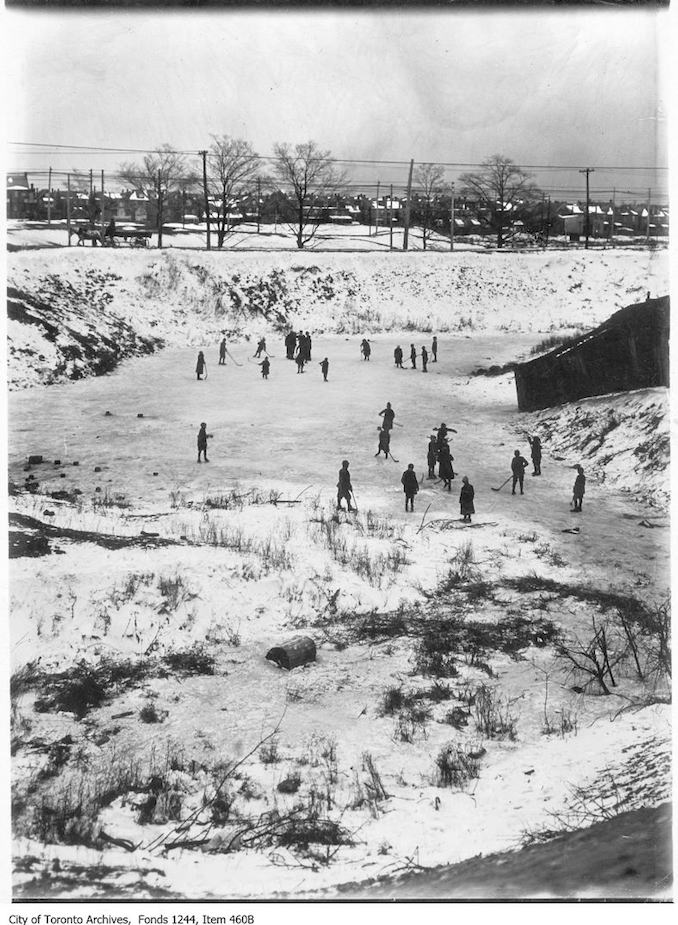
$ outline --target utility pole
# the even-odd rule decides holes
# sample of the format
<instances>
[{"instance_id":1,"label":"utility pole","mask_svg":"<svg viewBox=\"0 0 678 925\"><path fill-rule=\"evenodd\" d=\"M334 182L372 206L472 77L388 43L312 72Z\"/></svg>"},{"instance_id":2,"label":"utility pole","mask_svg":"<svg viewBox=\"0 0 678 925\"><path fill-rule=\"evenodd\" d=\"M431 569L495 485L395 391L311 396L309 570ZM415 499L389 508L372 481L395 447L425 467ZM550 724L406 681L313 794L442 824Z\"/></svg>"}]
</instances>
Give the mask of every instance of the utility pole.
<instances>
[{"instance_id":1,"label":"utility pole","mask_svg":"<svg viewBox=\"0 0 678 925\"><path fill-rule=\"evenodd\" d=\"M549 237L550 231L550 211L551 201L549 195L547 202L547 208L546 231L546 246L548 246Z\"/></svg>"},{"instance_id":2,"label":"utility pole","mask_svg":"<svg viewBox=\"0 0 678 925\"><path fill-rule=\"evenodd\" d=\"M613 187L612 206L612 212L610 225L609 236L610 245L612 243L614 234L615 218L615 209L616 191L616 187Z\"/></svg>"},{"instance_id":3,"label":"utility pole","mask_svg":"<svg viewBox=\"0 0 678 925\"><path fill-rule=\"evenodd\" d=\"M93 192L93 173L92 169L90 169L89 174L89 193L91 199Z\"/></svg>"},{"instance_id":4,"label":"utility pole","mask_svg":"<svg viewBox=\"0 0 678 925\"><path fill-rule=\"evenodd\" d=\"M71 204L70 200L71 196L70 173L67 173L67 201L66 205L67 219L68 246L71 247Z\"/></svg>"},{"instance_id":5,"label":"utility pole","mask_svg":"<svg viewBox=\"0 0 678 925\"><path fill-rule=\"evenodd\" d=\"M411 203L411 194L413 171L414 161L412 158L410 163L406 197L407 196L405 209L404 224L403 249L404 251L408 251L409 235L410 211Z\"/></svg>"},{"instance_id":6,"label":"utility pole","mask_svg":"<svg viewBox=\"0 0 678 925\"><path fill-rule=\"evenodd\" d=\"M260 233L261 207L261 178L257 176L257 235L261 234Z\"/></svg>"},{"instance_id":7,"label":"utility pole","mask_svg":"<svg viewBox=\"0 0 678 925\"><path fill-rule=\"evenodd\" d=\"M186 199L186 192L185 188L182 188L182 228L185 228L185 221Z\"/></svg>"},{"instance_id":8,"label":"utility pole","mask_svg":"<svg viewBox=\"0 0 678 925\"><path fill-rule=\"evenodd\" d=\"M648 188L647 214L646 242L649 243L650 237L651 216L650 215L651 192L651 188Z\"/></svg>"},{"instance_id":9,"label":"utility pole","mask_svg":"<svg viewBox=\"0 0 678 925\"><path fill-rule=\"evenodd\" d=\"M161 172L159 169L157 176L157 222L158 244L158 248L162 248L162 179Z\"/></svg>"},{"instance_id":10,"label":"utility pole","mask_svg":"<svg viewBox=\"0 0 678 925\"><path fill-rule=\"evenodd\" d=\"M203 171L203 182L204 202L206 221L206 249L211 250L210 210L208 193L206 160L207 154L207 150L201 150L199 153L202 159Z\"/></svg>"},{"instance_id":11,"label":"utility pole","mask_svg":"<svg viewBox=\"0 0 678 925\"><path fill-rule=\"evenodd\" d=\"M105 233L105 226L104 211L105 207L104 196L104 172L102 169L101 174L101 243L103 247Z\"/></svg>"},{"instance_id":12,"label":"utility pole","mask_svg":"<svg viewBox=\"0 0 678 925\"><path fill-rule=\"evenodd\" d=\"M392 251L393 249L393 186L391 183L390 187L389 210L389 250Z\"/></svg>"},{"instance_id":13,"label":"utility pole","mask_svg":"<svg viewBox=\"0 0 678 925\"><path fill-rule=\"evenodd\" d=\"M48 173L48 188L47 207L48 225L52 224L51 223L51 203L52 173L52 169L50 166Z\"/></svg>"},{"instance_id":14,"label":"utility pole","mask_svg":"<svg viewBox=\"0 0 678 925\"><path fill-rule=\"evenodd\" d=\"M453 251L454 249L455 221L455 184L451 183L451 195L450 218L450 250Z\"/></svg>"},{"instance_id":15,"label":"utility pole","mask_svg":"<svg viewBox=\"0 0 678 925\"><path fill-rule=\"evenodd\" d=\"M595 172L595 169L586 167L588 168L578 170L582 173L586 174L586 203L585 226L585 249L588 249L589 245L590 225L589 200L589 177L590 173Z\"/></svg>"},{"instance_id":16,"label":"utility pole","mask_svg":"<svg viewBox=\"0 0 678 925\"><path fill-rule=\"evenodd\" d=\"M375 237L379 236L378 235L379 221L379 209L380 187L380 181L378 181L376 191L376 204L375 227Z\"/></svg>"}]
</instances>

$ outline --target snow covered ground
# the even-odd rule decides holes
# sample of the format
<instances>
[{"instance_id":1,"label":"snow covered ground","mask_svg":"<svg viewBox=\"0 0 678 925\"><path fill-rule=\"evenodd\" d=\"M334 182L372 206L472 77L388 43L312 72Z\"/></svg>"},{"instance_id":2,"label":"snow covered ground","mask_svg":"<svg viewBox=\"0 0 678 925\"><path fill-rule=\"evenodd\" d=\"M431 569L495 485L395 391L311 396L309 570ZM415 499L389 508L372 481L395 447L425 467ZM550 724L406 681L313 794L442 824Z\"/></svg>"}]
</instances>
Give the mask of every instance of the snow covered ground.
<instances>
[{"instance_id":1,"label":"snow covered ground","mask_svg":"<svg viewBox=\"0 0 678 925\"><path fill-rule=\"evenodd\" d=\"M140 898L304 895L344 883L517 847L545 830L590 825L606 813L663 803L669 794L670 712L655 628L669 588L664 390L593 399L527 416L517 413L512 377L471 377L471 370L522 358L549 330L594 324L640 295L665 292L665 264L626 255L463 255L400 255L389 265L372 255L165 255L80 249L11 255L10 283L36 299L51 276L73 286L84 312L87 289L112 296L99 302L99 315L122 317L138 337L158 336L171 346L151 356L126 358L108 375L48 385L28 354L14 369L16 390L10 394L9 477L19 487L31 475L39 491L10 496L16 542L47 542L50 554L11 561L11 614L16 896ZM424 477L427 437L442 420L453 428L453 492L423 477L415 514L405 514L400 475L410 460ZM562 653L586 644L604 626L615 678L608 695ZM514 447L529 456L524 430L543 435L542 478L527 477L524 497L502 488ZM314 333L313 361L302 376L283 356L277 313ZM301 633L315 640L318 660L286 673L264 658L270 647ZM429 328L439 331L440 361L426 373L393 367L393 347L429 343ZM360 513L352 517L334 512L336 472L348 457ZM397 412L391 447L399 463L376 457L378 413L389 400ZM477 513L470 529L458 521L458 485L463 473L475 484ZM262 380L245 337L266 333L273 357L270 380ZM569 512L575 462L589 477L582 515ZM197 465L195 439L200 420L208 423L210 463ZM226 326L233 332L228 366L216 366L216 336ZM197 347L207 350L208 379L195 381ZM361 361L358 344L371 331L371 362ZM246 313L265 281L262 313ZM639 658L635 661L620 617L629 625ZM323 383L318 362L330 358L329 382ZM33 453L46 460L23 471ZM66 313L67 297L60 288L55 297Z\"/></svg>"}]
</instances>

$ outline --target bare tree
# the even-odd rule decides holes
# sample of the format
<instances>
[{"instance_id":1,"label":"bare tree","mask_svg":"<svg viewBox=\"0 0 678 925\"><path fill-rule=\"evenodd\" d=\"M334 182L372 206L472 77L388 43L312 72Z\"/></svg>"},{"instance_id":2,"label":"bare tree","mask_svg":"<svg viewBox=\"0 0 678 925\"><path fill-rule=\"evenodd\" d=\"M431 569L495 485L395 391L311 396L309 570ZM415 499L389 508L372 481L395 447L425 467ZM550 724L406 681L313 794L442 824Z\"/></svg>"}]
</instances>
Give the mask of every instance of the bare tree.
<instances>
[{"instance_id":1,"label":"bare tree","mask_svg":"<svg viewBox=\"0 0 678 925\"><path fill-rule=\"evenodd\" d=\"M462 174L460 179L465 195L476 198L488 208L490 216L490 222L497 235L497 247L502 248L505 238L504 229L511 224L511 213L518 203L542 195L532 180L532 177L510 159L501 155L495 154L483 162L479 171Z\"/></svg>"},{"instance_id":2,"label":"bare tree","mask_svg":"<svg viewBox=\"0 0 678 925\"><path fill-rule=\"evenodd\" d=\"M422 230L423 248L425 251L432 233L437 213L437 200L442 192L444 173L444 169L441 165L430 163L423 163L418 166L414 175L414 180L418 195L415 219L420 223Z\"/></svg>"},{"instance_id":3,"label":"bare tree","mask_svg":"<svg viewBox=\"0 0 678 925\"><path fill-rule=\"evenodd\" d=\"M164 206L168 194L182 185L186 186L195 181L194 173L187 171L185 158L168 144L163 144L157 151L145 156L142 164L126 163L122 164L119 171L119 177L140 193L155 201L157 208L157 221L158 247L162 247L162 229L164 218Z\"/></svg>"},{"instance_id":4,"label":"bare tree","mask_svg":"<svg viewBox=\"0 0 678 925\"><path fill-rule=\"evenodd\" d=\"M313 212L313 205L323 203L346 182L346 173L337 170L329 152L321 150L315 141L311 141L296 145L292 148L287 143L274 145L275 162L275 173L278 181L285 187L291 187L291 195L293 210L289 226L295 235L298 249L302 249L316 235L318 228L317 216Z\"/></svg>"},{"instance_id":5,"label":"bare tree","mask_svg":"<svg viewBox=\"0 0 678 925\"><path fill-rule=\"evenodd\" d=\"M207 157L207 184L209 194L218 199L220 206L216 227L218 247L222 247L226 238L236 223L231 220L231 208L237 199L250 194L260 164L259 157L249 142L224 135L220 136L212 135L213 141Z\"/></svg>"}]
</instances>

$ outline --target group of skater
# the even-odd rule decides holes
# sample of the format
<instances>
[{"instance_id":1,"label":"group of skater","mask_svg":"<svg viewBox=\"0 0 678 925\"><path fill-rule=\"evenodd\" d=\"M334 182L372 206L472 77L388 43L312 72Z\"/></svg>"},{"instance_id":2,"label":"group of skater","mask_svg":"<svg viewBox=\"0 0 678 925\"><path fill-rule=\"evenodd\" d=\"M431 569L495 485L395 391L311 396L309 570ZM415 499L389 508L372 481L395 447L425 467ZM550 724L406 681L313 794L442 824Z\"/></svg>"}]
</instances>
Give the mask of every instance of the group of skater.
<instances>
[{"instance_id":1,"label":"group of skater","mask_svg":"<svg viewBox=\"0 0 678 925\"><path fill-rule=\"evenodd\" d=\"M290 330L284 338L286 358L295 362L298 374L304 373L306 364L311 361L312 339L309 332ZM417 361L420 357L422 372L428 372L428 362L437 363L438 344L437 336L433 336L430 351L423 345L418 352L414 344L410 344L410 369L417 369ZM270 358L266 345L266 339L262 336L257 343L257 347L252 359L258 359L264 355L259 365L263 379L268 379L271 367ZM196 375L198 380L207 379L207 367L204 353L201 349L198 354L196 366ZM219 345L219 355L218 366L226 365L226 356L235 362L228 349L227 338L223 337ZM363 338L360 345L360 352L364 361L369 361L372 353L371 343L367 338ZM398 344L394 351L395 368L404 369L403 363L404 351ZM328 382L329 361L326 356L319 364L324 381Z\"/></svg>"},{"instance_id":2,"label":"group of skater","mask_svg":"<svg viewBox=\"0 0 678 925\"><path fill-rule=\"evenodd\" d=\"M410 344L410 369L417 369L417 359L421 357L421 367L423 372L428 372L429 355L431 358L430 362L437 363L438 343L437 336L433 336L430 353L426 346L422 345L419 352L414 344ZM364 362L370 360L372 350L370 342L367 338L363 338L360 345L360 351ZM402 348L399 344L394 350L394 361L396 368L403 369L404 352Z\"/></svg>"},{"instance_id":3,"label":"group of skater","mask_svg":"<svg viewBox=\"0 0 678 925\"><path fill-rule=\"evenodd\" d=\"M418 356L421 358L422 372L428 372L429 352L426 347L422 345L419 354L413 342L410 346L409 358L410 356L410 369L417 369L417 360ZM394 361L396 368L404 369L403 362L404 352L401 346L398 344L394 350ZM438 344L436 335L432 340L430 354L432 363L437 363Z\"/></svg>"},{"instance_id":4,"label":"group of skater","mask_svg":"<svg viewBox=\"0 0 678 925\"><path fill-rule=\"evenodd\" d=\"M428 479L437 479L450 492L455 475L450 439L457 431L443 422L430 433L427 450ZM309 332L290 330L284 340L287 359L296 361L298 374L303 373L305 364L311 361L312 340ZM378 445L375 457L383 456L398 462L391 452L391 433L394 427L396 414L390 401L378 414L383 420L378 428ZM512 494L524 494L525 473L530 464L517 448L510 462L511 474L497 491L510 481ZM414 499L421 486L413 464L409 463L401 478L405 499L405 512L414 512ZM475 512L474 503L475 492L467 476L462 476L459 500L462 521L468 523ZM345 499L349 511L355 510L351 500L354 496L351 484L348 461L344 460L339 474L337 504L340 510ZM581 513L586 479L582 465L577 464L571 511ZM533 468L532 476L541 476L542 445L539 436L527 434ZM259 363L263 379L268 379L271 365L265 338L261 336L252 359L264 358ZM198 435L198 462L209 462L207 455L207 441L211 434L207 434L206 424L202 422ZM429 360L429 352L424 345L418 355L415 345L410 344L410 367L416 370L418 356L422 361L422 369L426 373ZM197 380L208 378L204 352L199 350L196 366ZM225 365L228 353L227 340L224 336L219 345L219 365ZM368 338L362 338L360 349L364 361L370 361L371 347ZM395 367L403 369L403 351L399 344L394 351ZM329 361L326 356L319 364L324 382L328 381ZM438 342L434 335L431 346L431 362L437 362Z\"/></svg>"}]
</instances>

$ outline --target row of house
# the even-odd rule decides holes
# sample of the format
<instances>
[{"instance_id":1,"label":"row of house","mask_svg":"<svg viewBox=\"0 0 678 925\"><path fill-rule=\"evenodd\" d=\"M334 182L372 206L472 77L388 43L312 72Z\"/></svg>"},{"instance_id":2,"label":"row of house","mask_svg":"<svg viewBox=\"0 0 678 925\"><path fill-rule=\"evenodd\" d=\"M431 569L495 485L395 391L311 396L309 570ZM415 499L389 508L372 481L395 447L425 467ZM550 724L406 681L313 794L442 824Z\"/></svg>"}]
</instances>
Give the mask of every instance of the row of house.
<instances>
[{"instance_id":1,"label":"row of house","mask_svg":"<svg viewBox=\"0 0 678 925\"><path fill-rule=\"evenodd\" d=\"M545 212L543 202L498 203L494 211L485 203L461 196L454 199L454 229L456 235L491 235L496 224L496 213L500 212L508 233L546 233L553 236L565 235L574 240L586 234L586 211L580 203L551 203ZM55 220L66 218L69 201L71 218L74 222L101 221L101 196L94 186L90 192L40 189L30 182L27 173L7 174L7 217L11 219L43 220L49 216ZM378 225L382 227L402 225L406 199L386 196L376 199L365 195L347 196L336 194L323 201L311 204L306 209L307 218L318 223ZM639 236L666 237L669 231L669 210L665 205L615 205L591 204L588 211L589 235L595 238L608 238L612 236ZM105 192L104 219L154 228L158 220L155 196L131 190ZM290 204L284 193L276 191L260 199L248 197L227 203L226 219L229 225L236 225L244 221L270 223L283 221ZM168 196L164 212L166 221L189 224L205 221L204 200L200 192L176 191ZM435 198L430 200L414 195L411 202L412 224L421 223L424 212L431 225L448 234L450 227L450 202ZM209 204L211 221L215 223L223 218L221 202L213 198Z\"/></svg>"}]
</instances>

